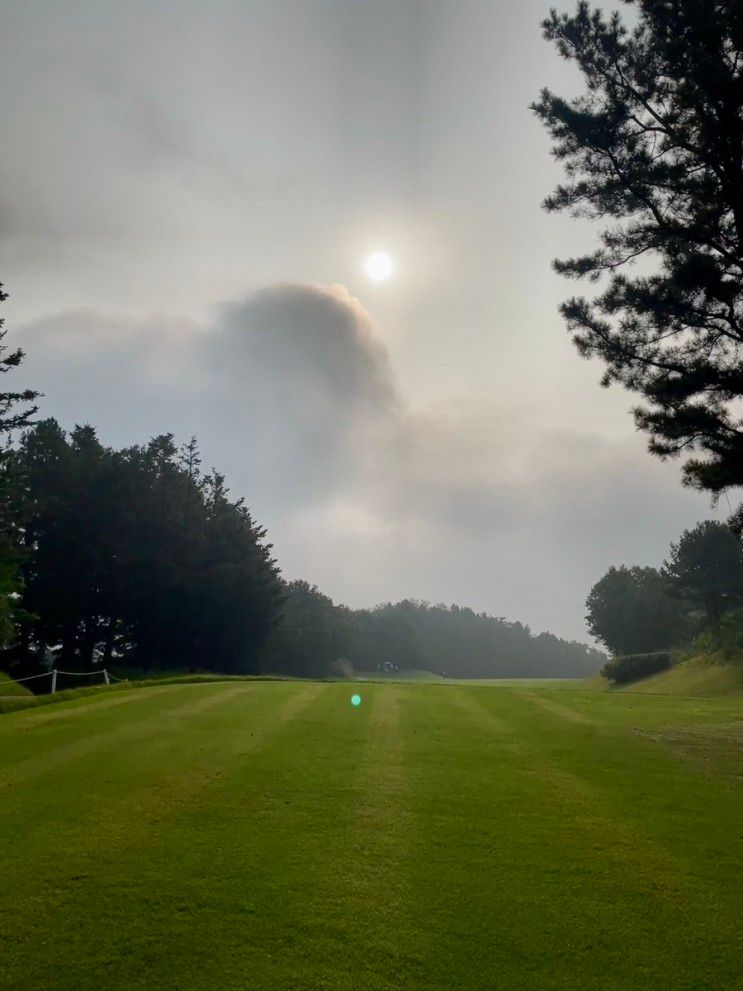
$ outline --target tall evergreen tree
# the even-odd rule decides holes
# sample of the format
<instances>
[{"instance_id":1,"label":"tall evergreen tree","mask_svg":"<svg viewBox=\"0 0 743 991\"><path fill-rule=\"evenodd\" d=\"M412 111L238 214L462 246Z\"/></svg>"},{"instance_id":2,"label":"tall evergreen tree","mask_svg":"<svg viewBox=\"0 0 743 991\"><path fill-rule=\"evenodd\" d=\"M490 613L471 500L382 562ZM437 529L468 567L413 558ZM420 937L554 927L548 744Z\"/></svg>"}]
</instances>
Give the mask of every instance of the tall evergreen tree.
<instances>
[{"instance_id":1,"label":"tall evergreen tree","mask_svg":"<svg viewBox=\"0 0 743 991\"><path fill-rule=\"evenodd\" d=\"M207 642L216 645L216 653L227 672L258 672L260 665L260 650L278 619L283 593L277 566L271 555L272 546L265 542L266 530L254 522L242 499L231 501L222 475L212 472L204 481L206 517L206 548L202 578L204 598L209 608L200 627Z\"/></svg>"},{"instance_id":2,"label":"tall evergreen tree","mask_svg":"<svg viewBox=\"0 0 743 991\"><path fill-rule=\"evenodd\" d=\"M256 525L241 500L231 501L221 475L200 476L196 443L188 444L186 461L169 434L153 438L148 444L116 452L101 445L92 427L77 427L69 436L51 419L26 434L15 457L24 492L23 531L30 551L24 566L26 585L24 604L36 618L23 629L25 654L39 657L48 646L60 650L65 663L89 670L98 659L110 664L114 654L145 670L199 668L233 672L256 670L261 647L278 616L282 585L262 528Z\"/></svg>"},{"instance_id":3,"label":"tall evergreen tree","mask_svg":"<svg viewBox=\"0 0 743 991\"><path fill-rule=\"evenodd\" d=\"M88 669L93 665L94 653L110 623L113 605L119 534L115 509L117 491L112 452L101 445L92 427L77 427L68 437L54 420L45 420L23 438L16 459L25 496L21 509L27 553L24 569L25 588L24 605L36 616L28 649L34 648L38 654L50 645L60 646L60 658L65 666Z\"/></svg>"},{"instance_id":4,"label":"tall evergreen tree","mask_svg":"<svg viewBox=\"0 0 743 991\"><path fill-rule=\"evenodd\" d=\"M579 67L586 87L582 95L568 100L545 89L533 107L554 140L554 155L565 167L566 179L546 201L546 210L606 221L597 250L554 264L567 277L605 283L595 298L572 297L561 308L581 355L598 357L605 363L604 385L617 381L643 398L635 413L637 425L650 435L650 451L662 457L685 454L684 482L715 494L743 483L743 421L739 412L743 386L743 5L737 0L624 0L637 10L637 27L627 28L617 12L607 16L583 0L574 15L552 13L542 26L562 57ZM743 527L743 509L736 522Z\"/></svg>"},{"instance_id":5,"label":"tall evergreen tree","mask_svg":"<svg viewBox=\"0 0 743 991\"><path fill-rule=\"evenodd\" d=\"M0 391L0 435L6 435L12 431L25 427L38 410L35 401L40 396L38 392L28 389L17 391ZM8 332L4 327L4 319L0 317L0 374L6 374L18 368L24 357L23 349L17 348L11 351L5 341ZM0 303L8 299L8 294L0 282Z\"/></svg>"},{"instance_id":6,"label":"tall evergreen tree","mask_svg":"<svg viewBox=\"0 0 743 991\"><path fill-rule=\"evenodd\" d=\"M19 567L22 557L20 550L20 535L17 523L17 510L18 490L13 461L7 445L11 432L27 426L39 407L34 404L40 393L27 389L18 391L0 391L0 648L12 640L15 630L14 619L20 597L21 586ZM17 369L23 360L24 354L20 347L11 351L5 342L7 331L4 327L4 319L0 317L0 374L7 374ZM9 297L0 283L0 304Z\"/></svg>"}]
</instances>

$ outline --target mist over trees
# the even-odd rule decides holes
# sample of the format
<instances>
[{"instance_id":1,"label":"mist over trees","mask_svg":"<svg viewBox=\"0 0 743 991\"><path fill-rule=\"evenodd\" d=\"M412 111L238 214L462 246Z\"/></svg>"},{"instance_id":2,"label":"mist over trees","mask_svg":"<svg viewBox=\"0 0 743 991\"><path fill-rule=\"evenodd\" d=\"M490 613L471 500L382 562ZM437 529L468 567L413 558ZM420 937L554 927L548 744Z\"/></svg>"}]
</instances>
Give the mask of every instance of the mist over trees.
<instances>
[{"instance_id":1,"label":"mist over trees","mask_svg":"<svg viewBox=\"0 0 743 991\"><path fill-rule=\"evenodd\" d=\"M358 670L376 670L378 663L387 661L398 668L421 668L442 676L461 678L541 677L584 677L595 673L606 659L603 653L584 644L563 640L549 633L533 634L528 626L474 611L470 608L406 600L395 604L383 604L372 610L361 610L355 613L355 631L351 659Z\"/></svg>"},{"instance_id":2,"label":"mist over trees","mask_svg":"<svg viewBox=\"0 0 743 991\"><path fill-rule=\"evenodd\" d=\"M461 607L410 600L382 604L372 609L351 610L342 606L335 606L329 598L303 581L288 584L284 617L271 636L267 651L269 669L304 676L343 674L349 667L362 672L422 670L441 676L463 678L542 677L581 677L594 674L606 660L604 653L583 644L562 640L549 633L533 634L527 626Z\"/></svg>"},{"instance_id":3,"label":"mist over trees","mask_svg":"<svg viewBox=\"0 0 743 991\"><path fill-rule=\"evenodd\" d=\"M568 100L545 89L533 108L553 139L553 155L564 167L566 179L545 202L546 209L606 222L597 249L582 256L555 261L555 270L570 278L604 284L596 297L575 296L564 303L561 310L581 356L599 358L605 365L603 384L618 382L642 398L635 412L636 424L649 435L649 451L662 457L685 456L684 483L716 495L743 482L743 422L740 415L743 374L743 6L720 0L627 0L637 14L637 26L629 30L618 13L605 14L582 0L573 16L552 11L542 28L561 56L581 70L584 94ZM732 519L737 529L743 528L743 507Z\"/></svg>"}]
</instances>

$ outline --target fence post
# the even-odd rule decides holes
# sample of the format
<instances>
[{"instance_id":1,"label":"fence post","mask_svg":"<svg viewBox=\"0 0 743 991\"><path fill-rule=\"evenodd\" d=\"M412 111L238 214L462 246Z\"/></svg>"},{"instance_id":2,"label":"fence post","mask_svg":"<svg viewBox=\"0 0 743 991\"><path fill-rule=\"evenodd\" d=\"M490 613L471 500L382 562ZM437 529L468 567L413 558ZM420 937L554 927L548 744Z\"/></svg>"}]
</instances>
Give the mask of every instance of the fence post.
<instances>
[{"instance_id":1,"label":"fence post","mask_svg":"<svg viewBox=\"0 0 743 991\"><path fill-rule=\"evenodd\" d=\"M103 672L106 686L110 684L109 675L107 669L104 669Z\"/></svg>"},{"instance_id":2,"label":"fence post","mask_svg":"<svg viewBox=\"0 0 743 991\"><path fill-rule=\"evenodd\" d=\"M56 690L57 674L57 670L56 668L52 670L51 694L55 694Z\"/></svg>"}]
</instances>

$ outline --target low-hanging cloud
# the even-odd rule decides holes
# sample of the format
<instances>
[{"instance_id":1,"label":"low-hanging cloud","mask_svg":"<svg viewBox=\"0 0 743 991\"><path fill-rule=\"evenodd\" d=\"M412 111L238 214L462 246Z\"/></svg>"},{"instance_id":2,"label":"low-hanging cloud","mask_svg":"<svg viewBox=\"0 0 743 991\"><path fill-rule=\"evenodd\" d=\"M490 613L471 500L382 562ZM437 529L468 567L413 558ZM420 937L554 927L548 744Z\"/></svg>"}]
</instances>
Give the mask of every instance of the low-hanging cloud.
<instances>
[{"instance_id":1,"label":"low-hanging cloud","mask_svg":"<svg viewBox=\"0 0 743 991\"><path fill-rule=\"evenodd\" d=\"M117 445L143 441L159 431L199 437L205 462L218 467L269 528L285 572L318 582L337 599L357 605L406 596L465 603L570 636L584 636L583 604L588 588L612 562L658 563L670 539L700 514L699 500L679 489L676 470L649 459L639 438L613 442L592 431L559 430L546 423L525 424L513 408L473 398L418 410L405 402L386 349L366 309L342 286L280 285L220 306L208 326L163 317L135 320L87 311L65 313L27 325L19 332L29 357L23 367L27 382L47 393L42 410L67 424L93 422L104 440Z\"/></svg>"}]
</instances>

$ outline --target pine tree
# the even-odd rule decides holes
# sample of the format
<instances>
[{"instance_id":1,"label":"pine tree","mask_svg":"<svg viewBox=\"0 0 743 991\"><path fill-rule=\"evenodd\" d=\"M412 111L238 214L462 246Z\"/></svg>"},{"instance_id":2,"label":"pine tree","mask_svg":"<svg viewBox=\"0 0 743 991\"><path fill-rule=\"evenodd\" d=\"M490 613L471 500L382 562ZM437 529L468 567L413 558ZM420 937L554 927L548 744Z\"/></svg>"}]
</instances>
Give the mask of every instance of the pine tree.
<instances>
[{"instance_id":1,"label":"pine tree","mask_svg":"<svg viewBox=\"0 0 743 991\"><path fill-rule=\"evenodd\" d=\"M561 309L581 356L598 357L605 363L604 384L619 382L644 400L634 411L638 427L650 435L649 450L662 458L685 455L684 482L716 495L729 487L743 485L743 421L739 413L743 390L743 4L738 0L625 0L637 10L638 26L628 30L617 12L608 16L581 1L574 16L552 12L542 28L562 57L579 67L586 85L583 95L569 101L545 89L533 108L554 140L553 153L566 170L566 179L545 202L546 210L606 221L597 251L554 263L557 271L568 277L604 283L595 298L573 297ZM736 522L743 527L743 507Z\"/></svg>"},{"instance_id":2,"label":"pine tree","mask_svg":"<svg viewBox=\"0 0 743 991\"><path fill-rule=\"evenodd\" d=\"M13 431L28 425L38 408L34 403L40 393L27 389L19 391L0 391L0 647L8 644L14 637L17 606L22 588L18 569L22 559L17 513L19 493L13 458L7 444ZM0 373L6 374L15 370L22 362L24 354L20 348L10 351L5 341L7 332L4 328L4 319L0 318ZM0 283L0 302L4 302L9 296Z\"/></svg>"},{"instance_id":3,"label":"pine tree","mask_svg":"<svg viewBox=\"0 0 743 991\"><path fill-rule=\"evenodd\" d=\"M706 521L684 532L678 542L672 544L669 559L664 566L664 576L678 594L704 609L709 623L716 624L725 612L739 607L743 602L743 542L726 525L715 521Z\"/></svg>"},{"instance_id":4,"label":"pine tree","mask_svg":"<svg viewBox=\"0 0 743 991\"><path fill-rule=\"evenodd\" d=\"M34 404L40 394L30 389L18 391L0 391L0 434L6 435L11 432L27 425L39 408ZM0 318L0 374L6 374L18 368L24 357L24 352L19 348L9 352L8 345L4 342L8 331L4 329L4 319ZM9 297L0 282L0 302L4 302Z\"/></svg>"}]
</instances>

